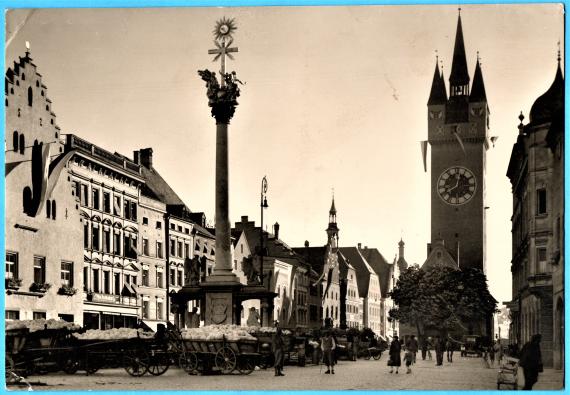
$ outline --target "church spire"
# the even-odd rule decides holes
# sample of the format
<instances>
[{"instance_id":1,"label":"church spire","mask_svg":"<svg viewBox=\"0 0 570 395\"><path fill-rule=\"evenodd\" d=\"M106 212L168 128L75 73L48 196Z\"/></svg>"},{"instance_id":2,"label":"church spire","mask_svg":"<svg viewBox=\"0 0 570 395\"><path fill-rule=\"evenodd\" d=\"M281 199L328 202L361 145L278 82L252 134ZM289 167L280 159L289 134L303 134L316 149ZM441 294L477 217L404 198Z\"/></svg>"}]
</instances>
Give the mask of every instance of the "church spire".
<instances>
[{"instance_id":1,"label":"church spire","mask_svg":"<svg viewBox=\"0 0 570 395\"><path fill-rule=\"evenodd\" d=\"M461 16L459 13L455 42L453 58L450 77L449 76L450 88L450 96L469 95L469 84L470 78L468 72L465 49L462 28Z\"/></svg>"},{"instance_id":2,"label":"church spire","mask_svg":"<svg viewBox=\"0 0 570 395\"><path fill-rule=\"evenodd\" d=\"M334 199L334 195L333 194L331 207L329 211L329 224L327 230L328 239L328 243L334 248L338 248L338 234L339 230L337 224L336 215L337 211L336 211Z\"/></svg>"},{"instance_id":3,"label":"church spire","mask_svg":"<svg viewBox=\"0 0 570 395\"><path fill-rule=\"evenodd\" d=\"M439 68L439 61L436 55L436 63L430 94L428 101L428 105L436 105L445 104L447 100L447 95L445 87L445 82Z\"/></svg>"},{"instance_id":4,"label":"church spire","mask_svg":"<svg viewBox=\"0 0 570 395\"><path fill-rule=\"evenodd\" d=\"M484 83L481 69L479 56L477 56L476 68L475 69L473 82L470 97L470 102L482 102L487 101Z\"/></svg>"}]
</instances>

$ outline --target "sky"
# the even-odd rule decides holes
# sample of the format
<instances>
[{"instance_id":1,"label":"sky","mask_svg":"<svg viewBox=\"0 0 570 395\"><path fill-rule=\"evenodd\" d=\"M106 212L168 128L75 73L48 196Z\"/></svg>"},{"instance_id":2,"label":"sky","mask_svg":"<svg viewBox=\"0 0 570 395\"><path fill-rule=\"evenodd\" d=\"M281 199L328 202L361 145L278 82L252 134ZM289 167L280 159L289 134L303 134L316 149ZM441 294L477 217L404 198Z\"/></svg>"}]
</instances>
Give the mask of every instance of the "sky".
<instances>
[{"instance_id":1,"label":"sky","mask_svg":"<svg viewBox=\"0 0 570 395\"><path fill-rule=\"evenodd\" d=\"M214 222L215 120L210 116L204 83L196 73L200 69L220 70L207 52L214 47L212 30L221 17L235 18L238 29L234 35L234 45L240 49L226 67L245 82L236 112L229 127L230 219L232 224L245 215L259 224L261 181L265 174L269 180L264 225L280 224L280 238L294 248L308 240L312 246L324 245L333 189L342 246L376 246L388 261L394 260L400 238L406 243L405 257L409 264L424 262L430 235L430 175L423 170L420 141L427 139L427 104L435 63L436 49L442 63L447 87L457 22L458 6L436 5L395 6L106 9L45 9L9 11L6 16L6 68L25 52L25 41L31 44L31 55L41 75L62 133L73 133L105 149L132 157L134 149L153 147L155 167L193 211L202 211ZM511 299L511 234L512 194L506 172L521 110L526 118L535 99L547 90L555 77L558 42L564 39L562 4L461 5L464 40L471 79L479 52L491 115L489 136L499 136L495 146L487 151L487 274L491 292L500 303Z\"/></svg>"}]
</instances>

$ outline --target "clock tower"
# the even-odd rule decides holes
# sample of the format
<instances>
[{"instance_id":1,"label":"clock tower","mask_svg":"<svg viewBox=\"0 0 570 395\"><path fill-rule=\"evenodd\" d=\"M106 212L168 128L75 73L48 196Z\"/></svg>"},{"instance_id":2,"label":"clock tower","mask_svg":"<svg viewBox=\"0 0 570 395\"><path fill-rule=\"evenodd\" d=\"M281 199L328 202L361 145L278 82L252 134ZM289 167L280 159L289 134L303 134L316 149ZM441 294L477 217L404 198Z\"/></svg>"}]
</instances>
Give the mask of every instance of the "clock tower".
<instances>
[{"instance_id":1,"label":"clock tower","mask_svg":"<svg viewBox=\"0 0 570 395\"><path fill-rule=\"evenodd\" d=\"M463 268L474 267L486 271L485 260L486 239L485 224L485 182L486 152L489 147L488 136L489 112L479 57L477 56L473 78L471 86L468 70L463 36L461 14L458 19L452 65L449 80L449 98L447 94L443 73L439 68L437 59L428 104L428 141L431 147L431 242L428 246L428 257L435 245L443 245L458 267Z\"/></svg>"}]
</instances>

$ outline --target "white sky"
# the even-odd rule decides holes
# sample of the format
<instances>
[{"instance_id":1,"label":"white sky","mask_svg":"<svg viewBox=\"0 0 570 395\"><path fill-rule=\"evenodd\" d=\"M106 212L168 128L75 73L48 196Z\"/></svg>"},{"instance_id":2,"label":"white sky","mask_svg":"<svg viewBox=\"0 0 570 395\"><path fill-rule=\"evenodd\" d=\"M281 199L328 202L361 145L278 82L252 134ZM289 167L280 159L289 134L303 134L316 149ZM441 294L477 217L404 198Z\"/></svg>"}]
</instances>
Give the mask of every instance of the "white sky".
<instances>
[{"instance_id":1,"label":"white sky","mask_svg":"<svg viewBox=\"0 0 570 395\"><path fill-rule=\"evenodd\" d=\"M14 10L7 14L7 38L29 16L6 50L6 66L24 54L26 40L31 42L32 56L45 83L63 133L74 133L102 147L132 157L132 150L153 146L155 166L193 211L205 211L211 221L214 217L215 122L207 106L206 90L196 71L205 68L218 70L207 50L214 47L212 33L215 22L223 16L236 18L238 26L234 43L240 49L228 66L245 83L236 113L230 125L230 219L232 224L245 214L259 223L259 199L261 178L266 174L269 180L268 207L264 215L265 224L281 223L280 238L292 246L325 244L332 187L335 192L341 246L361 244L378 248L388 261L394 257L401 236L406 243L406 260L420 265L426 257L426 243L430 241L430 216L429 174L423 171L419 141L427 139L427 104L437 49L443 62L447 87L457 21L457 6L407 6L112 9L73 9ZM511 299L511 190L506 171L521 109L527 118L532 102L549 87L555 75L557 42L564 39L562 4L514 4L510 5L462 5L462 24L471 79L479 50L491 115L490 135L499 137L495 148L488 150L487 183L487 265L491 292L501 302Z\"/></svg>"}]
</instances>

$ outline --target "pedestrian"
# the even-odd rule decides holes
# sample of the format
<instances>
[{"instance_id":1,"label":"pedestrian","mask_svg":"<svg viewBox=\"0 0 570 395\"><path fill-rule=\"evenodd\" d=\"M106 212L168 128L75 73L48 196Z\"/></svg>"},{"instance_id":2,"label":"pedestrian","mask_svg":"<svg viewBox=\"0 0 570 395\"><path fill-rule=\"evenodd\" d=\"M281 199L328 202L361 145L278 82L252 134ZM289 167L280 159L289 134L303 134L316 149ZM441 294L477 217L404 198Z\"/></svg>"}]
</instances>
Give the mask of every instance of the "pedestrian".
<instances>
[{"instance_id":1,"label":"pedestrian","mask_svg":"<svg viewBox=\"0 0 570 395\"><path fill-rule=\"evenodd\" d=\"M443 355L445 346L443 340L439 337L441 336L437 335L435 341L434 346L436 357L436 366L442 366L443 364Z\"/></svg>"},{"instance_id":2,"label":"pedestrian","mask_svg":"<svg viewBox=\"0 0 570 395\"><path fill-rule=\"evenodd\" d=\"M410 350L406 350L404 355L404 359L406 366L407 369L406 374L410 374L412 372L411 370L411 366L413 362L414 357L414 353Z\"/></svg>"},{"instance_id":3,"label":"pedestrian","mask_svg":"<svg viewBox=\"0 0 570 395\"><path fill-rule=\"evenodd\" d=\"M397 335L395 335L390 345L389 356L388 366L392 367L391 368L390 373L393 373L394 367L396 368L396 374L398 374L398 370L401 365L401 344L399 340Z\"/></svg>"},{"instance_id":4,"label":"pedestrian","mask_svg":"<svg viewBox=\"0 0 570 395\"><path fill-rule=\"evenodd\" d=\"M500 364L502 363L503 355L503 348L499 338L495 344L495 352L497 355L499 365Z\"/></svg>"},{"instance_id":5,"label":"pedestrian","mask_svg":"<svg viewBox=\"0 0 570 395\"><path fill-rule=\"evenodd\" d=\"M427 342L427 347L426 345L427 350L427 354L428 360L432 361L432 355L431 350L433 347L432 337L428 337Z\"/></svg>"},{"instance_id":6,"label":"pedestrian","mask_svg":"<svg viewBox=\"0 0 570 395\"><path fill-rule=\"evenodd\" d=\"M450 363L452 363L454 347L454 345L450 336L448 335L447 341L446 343L447 357L447 361Z\"/></svg>"},{"instance_id":7,"label":"pedestrian","mask_svg":"<svg viewBox=\"0 0 570 395\"><path fill-rule=\"evenodd\" d=\"M412 363L416 363L416 356L418 349L418 342L414 335L411 335L410 340L409 338L406 344L406 350L411 352L412 354Z\"/></svg>"},{"instance_id":8,"label":"pedestrian","mask_svg":"<svg viewBox=\"0 0 570 395\"><path fill-rule=\"evenodd\" d=\"M327 366L327 370L324 374L335 374L334 369L335 359L334 355L334 351L336 348L336 343L333 336L332 332L330 330L325 333L325 336L321 340L321 348L323 352L323 363Z\"/></svg>"},{"instance_id":9,"label":"pedestrian","mask_svg":"<svg viewBox=\"0 0 570 395\"><path fill-rule=\"evenodd\" d=\"M534 334L530 341L525 344L520 352L520 357L519 364L523 369L525 384L523 390L532 390L533 385L537 382L539 373L543 371L542 361L540 348L541 334Z\"/></svg>"},{"instance_id":10,"label":"pedestrian","mask_svg":"<svg viewBox=\"0 0 570 395\"><path fill-rule=\"evenodd\" d=\"M493 341L492 343L489 347L489 355L491 366L494 366L495 356L495 345Z\"/></svg>"},{"instance_id":11,"label":"pedestrian","mask_svg":"<svg viewBox=\"0 0 570 395\"><path fill-rule=\"evenodd\" d=\"M426 338L424 337L422 337L421 346L421 350L422 360L424 360L426 359L427 351L427 345L428 343Z\"/></svg>"},{"instance_id":12,"label":"pedestrian","mask_svg":"<svg viewBox=\"0 0 570 395\"><path fill-rule=\"evenodd\" d=\"M272 351L274 355L274 362L275 376L284 376L282 371L283 367L284 351L284 343L281 329L278 325L278 322L275 323L276 328L276 332L272 340Z\"/></svg>"}]
</instances>

